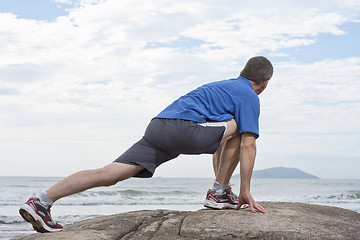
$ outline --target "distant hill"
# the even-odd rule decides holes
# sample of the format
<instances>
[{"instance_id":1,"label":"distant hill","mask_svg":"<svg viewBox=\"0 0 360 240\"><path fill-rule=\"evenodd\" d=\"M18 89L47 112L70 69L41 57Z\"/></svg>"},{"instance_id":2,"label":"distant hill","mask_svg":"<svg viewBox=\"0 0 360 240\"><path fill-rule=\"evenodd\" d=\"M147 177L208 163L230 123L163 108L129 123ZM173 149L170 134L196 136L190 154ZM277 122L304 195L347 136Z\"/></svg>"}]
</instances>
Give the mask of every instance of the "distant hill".
<instances>
[{"instance_id":1,"label":"distant hill","mask_svg":"<svg viewBox=\"0 0 360 240\"><path fill-rule=\"evenodd\" d=\"M319 177L309 174L300 170L296 168L274 167L276 168L271 168L260 170L254 170L252 176L254 178L279 178L290 179L288 178L297 179L319 179ZM238 173L237 175L233 175L233 177L238 178L241 176Z\"/></svg>"}]
</instances>

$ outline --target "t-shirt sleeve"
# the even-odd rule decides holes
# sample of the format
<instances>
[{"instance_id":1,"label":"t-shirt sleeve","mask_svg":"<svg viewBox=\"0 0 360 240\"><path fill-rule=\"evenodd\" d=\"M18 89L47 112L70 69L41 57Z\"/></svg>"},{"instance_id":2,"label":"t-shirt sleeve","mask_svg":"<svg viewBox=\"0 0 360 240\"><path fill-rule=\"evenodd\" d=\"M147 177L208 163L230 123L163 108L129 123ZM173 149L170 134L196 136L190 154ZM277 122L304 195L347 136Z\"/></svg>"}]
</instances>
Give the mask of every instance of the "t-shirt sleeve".
<instances>
[{"instance_id":1,"label":"t-shirt sleeve","mask_svg":"<svg viewBox=\"0 0 360 240\"><path fill-rule=\"evenodd\" d=\"M256 94L256 96L252 96L249 98L244 99L239 105L239 109L237 109L235 119L237 123L240 134L244 133L245 132L250 132L256 134L256 138L260 137L259 136L259 126L260 104L259 99Z\"/></svg>"}]
</instances>

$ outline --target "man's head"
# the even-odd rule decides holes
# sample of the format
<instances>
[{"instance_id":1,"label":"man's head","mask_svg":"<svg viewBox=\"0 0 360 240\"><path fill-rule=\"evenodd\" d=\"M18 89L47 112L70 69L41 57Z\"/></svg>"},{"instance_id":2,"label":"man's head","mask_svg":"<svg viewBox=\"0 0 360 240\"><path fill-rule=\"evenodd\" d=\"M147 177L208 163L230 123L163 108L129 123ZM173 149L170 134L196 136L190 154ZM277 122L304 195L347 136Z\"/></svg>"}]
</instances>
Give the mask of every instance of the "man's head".
<instances>
[{"instance_id":1,"label":"man's head","mask_svg":"<svg viewBox=\"0 0 360 240\"><path fill-rule=\"evenodd\" d=\"M266 88L268 81L269 81L273 74L273 67L270 61L266 58L262 56L255 56L257 57L250 58L243 69L239 75L253 82L253 86L256 93L259 94Z\"/></svg>"}]
</instances>

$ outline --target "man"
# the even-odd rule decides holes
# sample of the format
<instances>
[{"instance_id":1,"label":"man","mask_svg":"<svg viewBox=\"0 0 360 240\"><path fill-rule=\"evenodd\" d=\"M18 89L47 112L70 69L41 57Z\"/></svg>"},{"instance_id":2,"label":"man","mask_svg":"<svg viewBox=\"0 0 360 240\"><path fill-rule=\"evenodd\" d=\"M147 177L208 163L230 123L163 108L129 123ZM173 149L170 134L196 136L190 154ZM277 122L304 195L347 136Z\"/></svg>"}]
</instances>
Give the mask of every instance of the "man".
<instances>
[{"instance_id":1,"label":"man","mask_svg":"<svg viewBox=\"0 0 360 240\"><path fill-rule=\"evenodd\" d=\"M260 105L258 96L266 87L273 73L273 66L267 58L259 56L249 59L245 67L238 78L209 83L202 86L181 97L157 115L149 124L142 139L132 146L112 163L100 169L80 171L62 180L35 198L31 198L21 206L19 212L24 219L32 224L34 229L39 232L47 232L62 231L62 226L51 219L50 208L54 202L63 197L96 187L113 185L130 177L151 177L159 165L182 154L213 154L213 166L216 179L212 189L208 190L204 206L217 209L230 208L238 209L244 204L248 204L251 210L265 213L264 208L254 201L250 193L250 182L256 154L256 139L259 135L258 119L260 112ZM239 161L240 163L241 184L239 198L232 192L229 181Z\"/></svg>"}]
</instances>

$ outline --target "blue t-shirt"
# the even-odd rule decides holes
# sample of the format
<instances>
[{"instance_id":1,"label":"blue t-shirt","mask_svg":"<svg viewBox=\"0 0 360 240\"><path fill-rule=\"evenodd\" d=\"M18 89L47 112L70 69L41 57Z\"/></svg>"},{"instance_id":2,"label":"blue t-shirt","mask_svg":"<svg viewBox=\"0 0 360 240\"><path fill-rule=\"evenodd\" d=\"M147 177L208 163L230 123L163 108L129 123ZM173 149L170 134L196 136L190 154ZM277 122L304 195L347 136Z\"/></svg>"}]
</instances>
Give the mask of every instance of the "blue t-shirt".
<instances>
[{"instance_id":1,"label":"blue t-shirt","mask_svg":"<svg viewBox=\"0 0 360 240\"><path fill-rule=\"evenodd\" d=\"M250 82L245 78L239 76L238 78L214 82L206 84L198 88L179 98L157 115L155 118L180 119L189 120L201 123L208 121L223 121L235 118L240 134L244 132L249 132L254 133L259 137L259 125L258 121L260 112L260 105L258 96L255 92Z\"/></svg>"}]
</instances>

